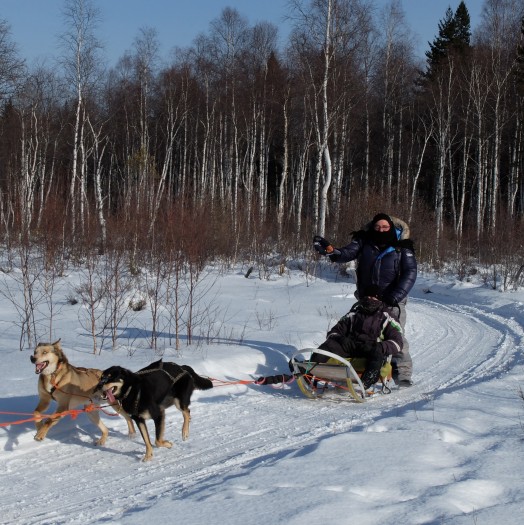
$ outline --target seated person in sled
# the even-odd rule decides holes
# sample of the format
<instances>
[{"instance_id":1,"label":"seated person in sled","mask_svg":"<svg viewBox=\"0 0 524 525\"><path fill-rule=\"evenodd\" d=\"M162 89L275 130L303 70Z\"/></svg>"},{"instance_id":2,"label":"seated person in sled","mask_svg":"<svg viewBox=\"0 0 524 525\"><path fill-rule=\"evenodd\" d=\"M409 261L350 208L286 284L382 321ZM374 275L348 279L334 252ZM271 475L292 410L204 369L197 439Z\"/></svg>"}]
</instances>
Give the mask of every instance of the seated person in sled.
<instances>
[{"instance_id":1,"label":"seated person in sled","mask_svg":"<svg viewBox=\"0 0 524 525\"><path fill-rule=\"evenodd\" d=\"M365 358L365 369L360 378L366 391L379 380L381 367L389 356L395 356L402 351L403 344L402 331L399 323L388 312L380 297L379 287L372 285L364 290L363 297L352 308L328 333L328 337L318 348L345 358ZM319 363L325 363L330 359L327 355L313 353L310 360Z\"/></svg>"}]
</instances>

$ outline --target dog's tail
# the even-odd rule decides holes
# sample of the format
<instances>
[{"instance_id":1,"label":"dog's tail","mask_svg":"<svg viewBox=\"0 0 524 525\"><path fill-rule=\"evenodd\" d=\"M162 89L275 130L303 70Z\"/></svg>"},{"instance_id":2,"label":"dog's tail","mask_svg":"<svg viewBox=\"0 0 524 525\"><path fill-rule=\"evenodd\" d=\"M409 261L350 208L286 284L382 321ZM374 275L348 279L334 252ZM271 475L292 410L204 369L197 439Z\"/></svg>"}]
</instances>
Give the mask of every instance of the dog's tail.
<instances>
[{"instance_id":1,"label":"dog's tail","mask_svg":"<svg viewBox=\"0 0 524 525\"><path fill-rule=\"evenodd\" d=\"M210 379L199 376L190 366L186 365L182 365L182 368L188 372L189 372L193 379L194 380L195 388L199 390L207 390L213 388L213 384Z\"/></svg>"}]
</instances>

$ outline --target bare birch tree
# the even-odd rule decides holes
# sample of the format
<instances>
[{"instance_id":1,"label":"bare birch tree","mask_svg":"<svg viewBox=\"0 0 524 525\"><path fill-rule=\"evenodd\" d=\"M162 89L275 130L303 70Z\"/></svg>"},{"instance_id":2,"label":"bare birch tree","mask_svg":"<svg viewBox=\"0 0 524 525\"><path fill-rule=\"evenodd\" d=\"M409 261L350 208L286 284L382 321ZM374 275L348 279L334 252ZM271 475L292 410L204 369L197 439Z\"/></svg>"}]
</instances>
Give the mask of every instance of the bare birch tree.
<instances>
[{"instance_id":1,"label":"bare birch tree","mask_svg":"<svg viewBox=\"0 0 524 525\"><path fill-rule=\"evenodd\" d=\"M501 171L501 157L503 153L502 135L508 120L507 102L518 40L521 19L524 12L524 6L522 0L486 0L482 13L482 21L477 36L477 42L488 48L489 52L490 77L492 81L492 116L493 120L491 173L489 178L488 207L488 225L490 233L494 234L497 223L498 206L500 197Z\"/></svg>"},{"instance_id":2,"label":"bare birch tree","mask_svg":"<svg viewBox=\"0 0 524 525\"><path fill-rule=\"evenodd\" d=\"M402 156L403 152L402 145L403 116L408 103L408 94L411 90L414 77L414 69L413 46L412 37L405 21L405 15L401 3L397 0L393 0L384 7L381 13L378 29L381 36L381 49L380 56L377 66L377 76L380 81L379 91L383 102L382 113L383 154L381 170L383 183L386 187L381 189L381 194L390 198L394 196L396 187L396 202L400 200L400 190L402 186L403 167Z\"/></svg>"},{"instance_id":3,"label":"bare birch tree","mask_svg":"<svg viewBox=\"0 0 524 525\"><path fill-rule=\"evenodd\" d=\"M432 123L431 127L436 149L437 160L435 168L434 206L436 223L436 248L437 254L444 227L446 176L448 172L448 162L451 151L452 144L456 137L456 131L453 127L453 109L456 94L454 89L455 73L454 61L450 58L447 67L443 67L435 78L432 92L431 115Z\"/></svg>"},{"instance_id":4,"label":"bare birch tree","mask_svg":"<svg viewBox=\"0 0 524 525\"><path fill-rule=\"evenodd\" d=\"M332 179L332 156L330 146L336 112L341 108L336 102L330 100L330 88L337 89L335 78L339 78L337 70L352 59L356 51L366 40L365 36L370 27L365 4L357 0L313 0L306 9L300 0L296 0L292 3L297 22L292 38L292 44L296 49L296 55L301 59L305 80L309 86L308 99L317 150L315 172L313 180L313 221L316 231L321 235L325 234L326 218L329 206L328 200Z\"/></svg>"},{"instance_id":5,"label":"bare birch tree","mask_svg":"<svg viewBox=\"0 0 524 525\"><path fill-rule=\"evenodd\" d=\"M73 237L75 236L78 224L83 228L85 215L87 174L85 147L85 128L87 120L86 107L86 96L97 81L99 59L98 55L101 45L95 35L95 31L99 20L99 11L94 5L93 0L66 0L63 14L65 25L65 31L61 36L61 41L63 52L61 60L67 81L74 90L74 95L76 110L73 124L72 151L72 158L69 188L69 200Z\"/></svg>"}]
</instances>

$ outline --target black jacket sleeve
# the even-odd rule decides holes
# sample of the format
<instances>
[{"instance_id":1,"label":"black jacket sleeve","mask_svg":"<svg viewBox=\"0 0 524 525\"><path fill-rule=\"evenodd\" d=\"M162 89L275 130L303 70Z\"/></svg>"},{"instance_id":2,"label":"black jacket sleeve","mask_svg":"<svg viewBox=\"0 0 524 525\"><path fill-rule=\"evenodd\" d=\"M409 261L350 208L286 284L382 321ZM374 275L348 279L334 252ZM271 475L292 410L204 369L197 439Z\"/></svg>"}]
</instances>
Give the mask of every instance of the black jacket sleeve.
<instances>
[{"instance_id":1,"label":"black jacket sleeve","mask_svg":"<svg viewBox=\"0 0 524 525\"><path fill-rule=\"evenodd\" d=\"M417 276L417 262L415 256L414 250L406 245L401 248L401 254L399 278L394 290L389 293L397 302L399 302L406 298L415 283Z\"/></svg>"},{"instance_id":2,"label":"black jacket sleeve","mask_svg":"<svg viewBox=\"0 0 524 525\"><path fill-rule=\"evenodd\" d=\"M363 231L353 232L353 237L350 243L342 248L338 248L336 253L329 256L332 262L343 263L352 261L356 259L359 255L362 248L363 240L365 236L365 232Z\"/></svg>"}]
</instances>

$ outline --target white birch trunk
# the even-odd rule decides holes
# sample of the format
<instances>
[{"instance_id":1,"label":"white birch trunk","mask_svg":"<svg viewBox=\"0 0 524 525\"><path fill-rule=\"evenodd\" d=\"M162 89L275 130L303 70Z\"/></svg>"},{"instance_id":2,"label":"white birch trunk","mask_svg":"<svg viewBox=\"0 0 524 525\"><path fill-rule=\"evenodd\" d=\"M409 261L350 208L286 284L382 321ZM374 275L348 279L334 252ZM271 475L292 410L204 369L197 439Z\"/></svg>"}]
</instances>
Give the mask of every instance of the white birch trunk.
<instances>
[{"instance_id":1,"label":"white birch trunk","mask_svg":"<svg viewBox=\"0 0 524 525\"><path fill-rule=\"evenodd\" d=\"M318 227L317 228L319 235L325 235L325 229L328 204L328 194L332 179L332 169L331 160L328 142L330 124L328 102L328 83L330 67L331 53L331 35L332 13L332 0L328 0L327 5L324 48L323 53L324 65L324 69L321 94L322 94L322 132L319 150L319 167L321 170L322 160L324 165L324 177L320 195Z\"/></svg>"},{"instance_id":2,"label":"white birch trunk","mask_svg":"<svg viewBox=\"0 0 524 525\"><path fill-rule=\"evenodd\" d=\"M283 223L285 203L285 198L289 166L289 157L288 146L289 136L288 138L289 130L288 103L287 96L283 106L283 121L284 125L283 142L283 146L284 150L283 155L283 163L281 176L278 188L277 216L278 234L279 243L282 239Z\"/></svg>"}]
</instances>

